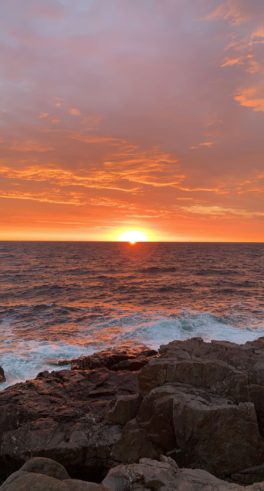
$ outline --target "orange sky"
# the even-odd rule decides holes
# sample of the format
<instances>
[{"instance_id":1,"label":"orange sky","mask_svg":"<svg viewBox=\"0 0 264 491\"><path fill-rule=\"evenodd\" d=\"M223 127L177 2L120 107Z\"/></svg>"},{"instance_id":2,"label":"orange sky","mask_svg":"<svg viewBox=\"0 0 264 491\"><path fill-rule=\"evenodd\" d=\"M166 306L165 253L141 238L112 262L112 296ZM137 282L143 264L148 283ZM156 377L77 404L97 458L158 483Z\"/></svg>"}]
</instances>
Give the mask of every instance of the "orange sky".
<instances>
[{"instance_id":1,"label":"orange sky","mask_svg":"<svg viewBox=\"0 0 264 491\"><path fill-rule=\"evenodd\" d=\"M0 110L0 240L115 240L121 230L147 230L150 240L173 240L264 241L264 197L264 137L264 0L44 0L10 0L1 3L0 38L1 103Z\"/></svg>"}]
</instances>

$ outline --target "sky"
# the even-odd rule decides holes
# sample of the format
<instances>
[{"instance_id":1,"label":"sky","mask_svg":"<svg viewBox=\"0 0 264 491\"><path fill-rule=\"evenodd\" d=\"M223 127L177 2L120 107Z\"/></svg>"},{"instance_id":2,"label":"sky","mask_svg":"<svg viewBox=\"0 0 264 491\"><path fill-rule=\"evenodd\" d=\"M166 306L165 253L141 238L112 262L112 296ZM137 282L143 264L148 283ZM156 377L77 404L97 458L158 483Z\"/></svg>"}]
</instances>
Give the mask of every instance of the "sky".
<instances>
[{"instance_id":1,"label":"sky","mask_svg":"<svg viewBox=\"0 0 264 491\"><path fill-rule=\"evenodd\" d=\"M0 240L116 240L124 231L137 230L146 232L150 240L201 241L264 241L264 0L73 0L0 0Z\"/></svg>"}]
</instances>

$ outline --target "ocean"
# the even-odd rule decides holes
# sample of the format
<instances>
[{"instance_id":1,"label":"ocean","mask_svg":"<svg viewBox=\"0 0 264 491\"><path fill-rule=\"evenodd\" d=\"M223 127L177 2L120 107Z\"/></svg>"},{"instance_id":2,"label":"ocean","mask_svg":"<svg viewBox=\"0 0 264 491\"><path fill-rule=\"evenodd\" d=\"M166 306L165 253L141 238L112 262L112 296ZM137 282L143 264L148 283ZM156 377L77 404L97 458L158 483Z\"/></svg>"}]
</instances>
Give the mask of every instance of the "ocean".
<instances>
[{"instance_id":1,"label":"ocean","mask_svg":"<svg viewBox=\"0 0 264 491\"><path fill-rule=\"evenodd\" d=\"M264 300L263 289L264 267L264 244L182 243L139 243L132 245L125 243L102 243L0 242L0 364L5 370L7 381L1 388L14 383L35 377L40 371L55 369L58 360L66 360L114 346L143 343L155 348L172 340L199 336L206 340L221 339L242 343L264 335Z\"/></svg>"}]
</instances>

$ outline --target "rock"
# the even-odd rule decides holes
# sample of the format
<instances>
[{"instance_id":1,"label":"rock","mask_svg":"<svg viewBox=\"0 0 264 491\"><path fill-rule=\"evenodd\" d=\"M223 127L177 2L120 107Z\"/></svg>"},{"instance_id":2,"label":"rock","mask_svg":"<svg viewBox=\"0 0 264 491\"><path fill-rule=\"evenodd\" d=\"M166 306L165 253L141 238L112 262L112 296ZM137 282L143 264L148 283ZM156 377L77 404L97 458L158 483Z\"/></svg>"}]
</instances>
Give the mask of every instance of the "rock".
<instances>
[{"instance_id":1,"label":"rock","mask_svg":"<svg viewBox=\"0 0 264 491\"><path fill-rule=\"evenodd\" d=\"M139 426L136 420L131 420L124 428L122 435L117 442L113 445L111 455L113 461L118 462L123 462L130 463L137 462L141 457L158 458L161 452L152 442L148 437L147 432L143 428Z\"/></svg>"},{"instance_id":2,"label":"rock","mask_svg":"<svg viewBox=\"0 0 264 491\"><path fill-rule=\"evenodd\" d=\"M34 473L28 472L18 471L13 474L4 482L0 488L1 491L107 491L104 487L98 484L83 481L75 480L68 479L63 481L43 474Z\"/></svg>"},{"instance_id":3,"label":"rock","mask_svg":"<svg viewBox=\"0 0 264 491\"><path fill-rule=\"evenodd\" d=\"M175 462L169 458L163 457L161 461L153 460L144 458L139 461L139 463L127 465L120 465L111 470L107 475L102 484L110 491L145 491L149 490L176 491L222 491L230 489L232 490L245 489L218 479L207 472L202 470L190 469L179 469Z\"/></svg>"},{"instance_id":4,"label":"rock","mask_svg":"<svg viewBox=\"0 0 264 491\"><path fill-rule=\"evenodd\" d=\"M13 474L4 482L0 488L1 491L64 491L68 491L67 486L63 482L52 477L41 474L33 473L18 471Z\"/></svg>"},{"instance_id":5,"label":"rock","mask_svg":"<svg viewBox=\"0 0 264 491\"><path fill-rule=\"evenodd\" d=\"M99 484L72 479L70 480L64 481L64 482L67 486L67 491L107 491L107 489L103 486Z\"/></svg>"},{"instance_id":6,"label":"rock","mask_svg":"<svg viewBox=\"0 0 264 491\"><path fill-rule=\"evenodd\" d=\"M0 383L4 382L6 380L4 371L2 367L0 365Z\"/></svg>"},{"instance_id":7,"label":"rock","mask_svg":"<svg viewBox=\"0 0 264 491\"><path fill-rule=\"evenodd\" d=\"M124 425L125 424L136 416L140 403L141 398L140 398L139 394L135 394L130 396L122 396L118 397L114 406L108 413L108 421L112 423Z\"/></svg>"},{"instance_id":8,"label":"rock","mask_svg":"<svg viewBox=\"0 0 264 491\"><path fill-rule=\"evenodd\" d=\"M174 456L183 466L200 467L220 476L230 475L234 468L238 470L253 463L262 463L264 456L264 446L260 436L254 407L252 403L243 403L235 404L231 401L209 393L203 390L175 384L161 386L154 389L144 398L137 416L137 421L140 427L144 429L147 436L156 447L167 453Z\"/></svg>"},{"instance_id":9,"label":"rock","mask_svg":"<svg viewBox=\"0 0 264 491\"><path fill-rule=\"evenodd\" d=\"M228 476L236 470L246 467L255 463L262 463L264 456L264 446L258 430L257 420L253 403L244 403L234 404L228 400L215 397L208 398L208 394L199 392L192 394L181 392L173 400L173 416L176 447L180 449L184 465L192 467L199 467L219 476Z\"/></svg>"},{"instance_id":10,"label":"rock","mask_svg":"<svg viewBox=\"0 0 264 491\"><path fill-rule=\"evenodd\" d=\"M65 468L59 463L47 458L32 458L25 463L20 469L20 470L10 475L8 479L4 482L0 488L1 491L80 491L105 491L105 488L99 484L72 479L71 480Z\"/></svg>"},{"instance_id":11,"label":"rock","mask_svg":"<svg viewBox=\"0 0 264 491\"><path fill-rule=\"evenodd\" d=\"M233 474L241 475L239 470L262 464L264 459L264 447L262 438L264 427L264 384L262 385L264 370L264 344L263 339L242 346L227 342L218 342L206 343L198 338L185 341L176 341L160 348L160 356L151 360L139 373L139 387L143 399L136 418L140 428L144 429L146 438L150 439L155 448L174 456L181 465L201 467L221 477Z\"/></svg>"},{"instance_id":12,"label":"rock","mask_svg":"<svg viewBox=\"0 0 264 491\"><path fill-rule=\"evenodd\" d=\"M84 356L71 361L72 370L79 370L100 368L105 367L111 370L126 370L137 371L143 367L149 360L157 355L156 350L151 350L145 346L140 346L133 347L129 346L123 346L109 350L99 352L89 356Z\"/></svg>"},{"instance_id":13,"label":"rock","mask_svg":"<svg viewBox=\"0 0 264 491\"><path fill-rule=\"evenodd\" d=\"M12 474L0 487L0 491L155 491L159 490L164 491L219 491L232 490L241 491L245 489L249 491L264 491L264 483L256 484L245 488L235 484L221 480L203 470L197 469L189 469L179 468L174 460L165 456L161 456L159 460L154 460L146 458L141 459L138 463L127 465L119 465L110 470L101 484L73 479L68 478L66 470L59 464L49 459L33 458L27 462L27 468L24 466L18 471ZM50 473L58 475L58 479L50 475ZM36 471L38 467L43 472L37 473Z\"/></svg>"},{"instance_id":14,"label":"rock","mask_svg":"<svg viewBox=\"0 0 264 491\"><path fill-rule=\"evenodd\" d=\"M185 341L176 341L160 348L159 354L144 347L122 348L92 355L72 362L72 369L49 373L44 371L35 380L13 386L0 393L0 467L7 475L17 469L31 457L51 457L64 465L72 478L99 482L115 464L139 465L138 461L143 458L158 460L161 453L174 458L181 467L197 468L215 473L218 478L232 480L239 484L250 484L263 478L264 444L264 338L244 345L225 342L206 343L196 338ZM187 489L188 479L194 479L193 470L184 470L187 484L179 480L180 489ZM41 464L35 461L35 473L41 470ZM198 483L206 476L199 470ZM60 477L51 471L47 478ZM28 465L34 465L26 463L23 472L28 475Z\"/></svg>"},{"instance_id":15,"label":"rock","mask_svg":"<svg viewBox=\"0 0 264 491\"><path fill-rule=\"evenodd\" d=\"M40 457L36 457L29 460L21 467L21 471L34 473L43 474L61 480L69 479L70 477L64 467L60 464L51 459L47 458Z\"/></svg>"},{"instance_id":16,"label":"rock","mask_svg":"<svg viewBox=\"0 0 264 491\"><path fill-rule=\"evenodd\" d=\"M138 385L136 373L129 371L111 371L106 368L100 368L96 370L81 370L75 371L65 370L50 373L46 372L41 373L35 380L10 387L0 393L0 467L5 477L11 472L15 470L32 456L50 457L64 465L73 477L89 478L96 481L100 479L113 464L110 456L113 445L120 439L121 427L107 420L108 411L114 406L117 397L138 394Z\"/></svg>"},{"instance_id":17,"label":"rock","mask_svg":"<svg viewBox=\"0 0 264 491\"><path fill-rule=\"evenodd\" d=\"M232 396L232 399L238 402L248 400L248 377L246 373L231 366L224 362L216 360L177 360L164 357L165 358L155 359L146 366L141 372L139 376L140 391L143 395L149 392L152 388L169 383L178 383L191 385L193 387L202 388L219 395L228 396Z\"/></svg>"},{"instance_id":18,"label":"rock","mask_svg":"<svg viewBox=\"0 0 264 491\"><path fill-rule=\"evenodd\" d=\"M231 476L232 481L237 482L243 484L258 483L262 481L264 481L264 464L261 465L241 470L240 472Z\"/></svg>"}]
</instances>

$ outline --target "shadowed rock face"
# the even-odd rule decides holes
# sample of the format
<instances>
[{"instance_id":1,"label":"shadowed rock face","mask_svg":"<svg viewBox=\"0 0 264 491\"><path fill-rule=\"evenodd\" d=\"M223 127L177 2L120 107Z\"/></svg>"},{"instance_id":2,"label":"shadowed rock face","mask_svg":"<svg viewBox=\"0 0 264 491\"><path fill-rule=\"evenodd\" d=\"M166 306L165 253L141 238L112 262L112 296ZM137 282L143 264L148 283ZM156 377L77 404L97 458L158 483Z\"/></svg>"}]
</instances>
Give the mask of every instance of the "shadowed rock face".
<instances>
[{"instance_id":1,"label":"shadowed rock face","mask_svg":"<svg viewBox=\"0 0 264 491\"><path fill-rule=\"evenodd\" d=\"M197 338L186 341L176 341L160 348L159 354L144 347L133 349L121 348L72 361L72 369L49 373L44 371L35 380L10 387L0 394L0 468L6 470L6 475L15 470L31 456L44 456L53 458L65 466L71 477L83 478L99 482L111 467L119 463L133 465L143 458L159 460L161 453L171 457L182 467L201 468L223 479L227 478L239 483L248 484L263 480L264 444L264 338L241 346L226 342L206 343Z\"/></svg>"},{"instance_id":2,"label":"shadowed rock face","mask_svg":"<svg viewBox=\"0 0 264 491\"><path fill-rule=\"evenodd\" d=\"M112 455L125 461L125 446L132 441L126 462L131 463L132 448L134 462L143 457L154 457L161 453L173 456L181 466L200 467L221 477L231 477L239 482L250 482L250 474L238 471L260 465L264 462L264 446L263 441L264 387L263 378L264 346L263 339L241 346L226 342L205 343L199 338L184 341L176 341L160 348L159 356L152 360L139 372L139 389L142 401L133 424L129 422L123 430L121 439L114 445ZM243 481L245 474L248 481ZM259 474L262 480L263 471Z\"/></svg>"},{"instance_id":3,"label":"shadowed rock face","mask_svg":"<svg viewBox=\"0 0 264 491\"><path fill-rule=\"evenodd\" d=\"M6 380L4 371L2 367L0 365L0 383L4 382Z\"/></svg>"}]
</instances>

